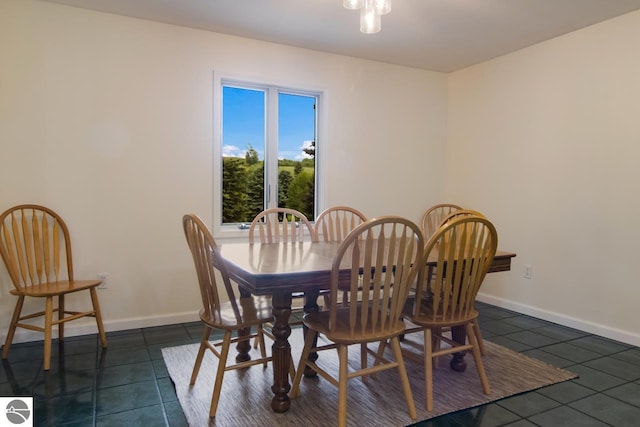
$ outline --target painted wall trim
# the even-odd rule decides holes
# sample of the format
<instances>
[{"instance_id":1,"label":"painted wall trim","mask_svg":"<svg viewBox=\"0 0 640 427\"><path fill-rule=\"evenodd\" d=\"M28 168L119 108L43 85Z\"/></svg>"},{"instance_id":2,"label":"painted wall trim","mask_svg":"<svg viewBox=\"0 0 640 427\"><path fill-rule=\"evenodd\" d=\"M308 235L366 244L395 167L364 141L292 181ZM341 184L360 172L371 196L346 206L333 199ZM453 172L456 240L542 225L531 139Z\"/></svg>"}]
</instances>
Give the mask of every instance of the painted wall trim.
<instances>
[{"instance_id":1,"label":"painted wall trim","mask_svg":"<svg viewBox=\"0 0 640 427\"><path fill-rule=\"evenodd\" d=\"M629 331L610 327L585 320L546 310L524 304L482 293L479 293L477 297L478 301L511 310L543 320L559 324L560 325L576 329L635 346L640 346L640 335Z\"/></svg>"},{"instance_id":2,"label":"painted wall trim","mask_svg":"<svg viewBox=\"0 0 640 427\"><path fill-rule=\"evenodd\" d=\"M159 316L138 317L111 321L103 321L106 332L110 332L151 327L199 321L198 313L191 311L184 313L175 313ZM65 338L93 334L97 334L97 328L94 320L93 322L71 322L65 324ZM32 331L26 329L18 328L14 336L13 344L24 342L40 341L43 340L43 333ZM7 332L5 329L0 337L0 342L4 343ZM54 340L58 337L58 331L54 326L53 335Z\"/></svg>"}]
</instances>

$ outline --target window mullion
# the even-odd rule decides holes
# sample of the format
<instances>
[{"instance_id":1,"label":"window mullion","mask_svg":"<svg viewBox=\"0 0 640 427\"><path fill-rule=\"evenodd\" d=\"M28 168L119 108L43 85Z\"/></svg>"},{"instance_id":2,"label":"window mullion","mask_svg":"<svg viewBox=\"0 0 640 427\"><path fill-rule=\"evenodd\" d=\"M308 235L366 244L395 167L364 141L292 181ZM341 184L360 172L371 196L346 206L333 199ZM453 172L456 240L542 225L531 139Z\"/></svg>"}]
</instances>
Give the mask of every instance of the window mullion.
<instances>
[{"instance_id":1,"label":"window mullion","mask_svg":"<svg viewBox=\"0 0 640 427\"><path fill-rule=\"evenodd\" d=\"M267 99L266 118L265 122L267 127L265 134L267 139L265 146L265 206L268 208L277 207L278 203L277 199L278 191L277 187L278 181L278 90L275 88L269 88L267 94Z\"/></svg>"}]
</instances>

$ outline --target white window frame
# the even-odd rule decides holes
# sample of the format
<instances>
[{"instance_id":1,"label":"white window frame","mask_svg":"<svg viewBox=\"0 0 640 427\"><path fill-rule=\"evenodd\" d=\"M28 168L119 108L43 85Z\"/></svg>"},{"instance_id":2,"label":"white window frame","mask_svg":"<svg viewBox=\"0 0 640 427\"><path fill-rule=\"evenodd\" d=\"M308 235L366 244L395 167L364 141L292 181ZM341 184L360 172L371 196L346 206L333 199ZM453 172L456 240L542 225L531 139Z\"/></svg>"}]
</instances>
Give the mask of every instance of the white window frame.
<instances>
[{"instance_id":1,"label":"white window frame","mask_svg":"<svg viewBox=\"0 0 640 427\"><path fill-rule=\"evenodd\" d=\"M213 76L213 181L213 205L212 232L216 238L231 238L248 236L248 230L240 228L235 224L222 224L222 90L223 85L236 85L243 88L264 90L267 97L265 144L265 187L270 192L267 208L277 207L278 175L277 141L278 137L278 116L268 112L277 111L278 103L278 93L287 93L305 96L313 96L317 98L316 109L316 122L315 139L316 143L315 172L315 198L314 205L316 215L321 212L321 208L324 197L322 193L323 187L321 183L322 175L320 171L321 163L317 160L322 157L321 139L325 133L326 119L326 111L325 106L326 90L307 86L302 88L298 85L291 85L267 81L263 79L240 77L214 71ZM277 154L271 156L272 151ZM314 221L315 217L308 220Z\"/></svg>"}]
</instances>

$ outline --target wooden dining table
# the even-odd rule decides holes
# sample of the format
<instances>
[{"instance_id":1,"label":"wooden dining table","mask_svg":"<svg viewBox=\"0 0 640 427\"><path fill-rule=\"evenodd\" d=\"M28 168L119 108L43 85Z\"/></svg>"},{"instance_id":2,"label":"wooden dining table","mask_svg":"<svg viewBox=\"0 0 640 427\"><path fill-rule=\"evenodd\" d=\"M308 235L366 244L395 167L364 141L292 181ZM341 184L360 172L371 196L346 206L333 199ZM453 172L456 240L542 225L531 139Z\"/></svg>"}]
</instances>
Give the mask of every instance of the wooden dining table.
<instances>
[{"instance_id":1,"label":"wooden dining table","mask_svg":"<svg viewBox=\"0 0 640 427\"><path fill-rule=\"evenodd\" d=\"M291 357L291 348L288 340L291 330L289 323L293 293L304 292L306 296L304 309L306 313L318 310L317 300L320 290L329 289L331 268L339 243L335 242L297 242L295 243L225 243L220 246L220 255L232 280L238 284L241 293L259 295L271 295L274 323L272 331L275 339L272 349L273 361L273 379L271 408L276 412L286 412L290 407L288 375ZM509 271L515 253L498 251L489 272ZM236 361L249 360L250 342L245 341L238 344ZM452 368L463 371L466 366L462 354L457 354L457 361L452 361ZM348 278L349 270L345 266L345 274Z\"/></svg>"}]
</instances>

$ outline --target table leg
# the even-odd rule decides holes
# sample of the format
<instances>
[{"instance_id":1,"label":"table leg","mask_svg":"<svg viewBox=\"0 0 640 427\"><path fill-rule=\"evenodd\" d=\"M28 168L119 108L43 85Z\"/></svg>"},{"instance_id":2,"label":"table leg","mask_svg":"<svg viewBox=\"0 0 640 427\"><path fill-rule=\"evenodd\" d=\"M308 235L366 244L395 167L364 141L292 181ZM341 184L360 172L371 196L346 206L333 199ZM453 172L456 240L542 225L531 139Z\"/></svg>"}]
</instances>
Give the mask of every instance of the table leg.
<instances>
[{"instance_id":1,"label":"table leg","mask_svg":"<svg viewBox=\"0 0 640 427\"><path fill-rule=\"evenodd\" d=\"M453 357L450 362L450 366L452 370L459 372L465 372L467 365L465 361L464 362L465 351L453 353ZM452 338L455 342L462 343L466 343L466 332L464 326L457 326L452 328L451 335L452 333Z\"/></svg>"},{"instance_id":2,"label":"table leg","mask_svg":"<svg viewBox=\"0 0 640 427\"><path fill-rule=\"evenodd\" d=\"M274 396L271 402L271 407L273 411L279 413L286 412L290 407L290 400L288 393L290 389L290 385L288 379L291 355L291 348L288 339L291 333L291 329L289 325L289 319L291 312L292 297L290 293L275 293L272 298L272 308L274 319L274 325L272 330L275 340L272 347L274 383L272 389Z\"/></svg>"},{"instance_id":3,"label":"table leg","mask_svg":"<svg viewBox=\"0 0 640 427\"><path fill-rule=\"evenodd\" d=\"M238 341L236 348L238 353L236 356L236 363L239 363L251 360L251 357L249 353L251 349L251 344L249 339ZM251 332L251 328L246 328L238 330L238 337L249 336ZM252 298L251 294L240 287L239 293L241 298Z\"/></svg>"},{"instance_id":4,"label":"table leg","mask_svg":"<svg viewBox=\"0 0 640 427\"><path fill-rule=\"evenodd\" d=\"M303 309L305 314L311 313L319 311L319 307L317 301L319 295L319 291L309 291L305 293L305 304ZM305 365L304 376L307 377L317 377L317 372ZM313 361L317 360L318 356L317 352L313 352L309 354L309 360ZM308 329L303 323L303 337L306 338ZM314 341L313 346L315 347L317 343L317 336Z\"/></svg>"}]
</instances>

